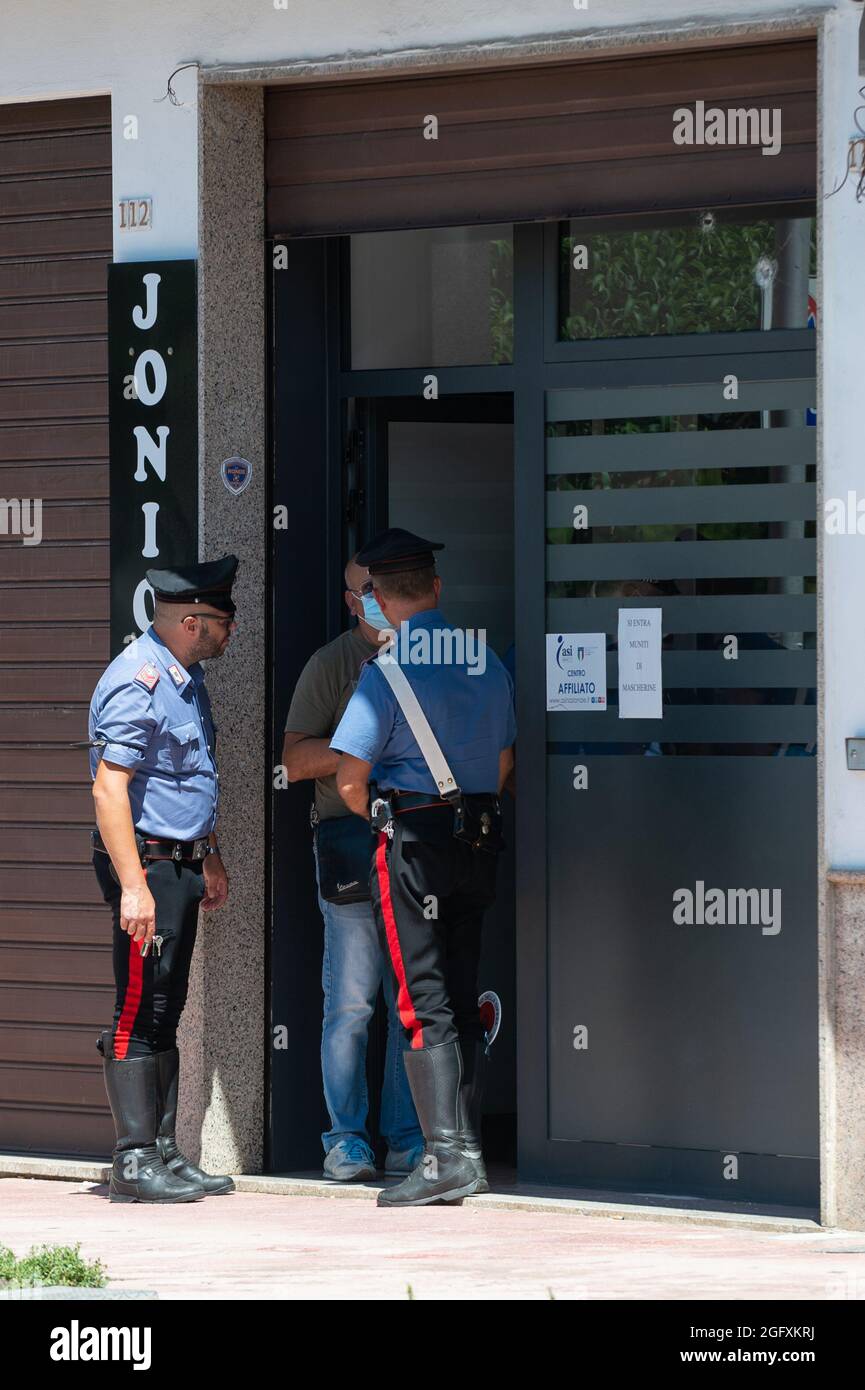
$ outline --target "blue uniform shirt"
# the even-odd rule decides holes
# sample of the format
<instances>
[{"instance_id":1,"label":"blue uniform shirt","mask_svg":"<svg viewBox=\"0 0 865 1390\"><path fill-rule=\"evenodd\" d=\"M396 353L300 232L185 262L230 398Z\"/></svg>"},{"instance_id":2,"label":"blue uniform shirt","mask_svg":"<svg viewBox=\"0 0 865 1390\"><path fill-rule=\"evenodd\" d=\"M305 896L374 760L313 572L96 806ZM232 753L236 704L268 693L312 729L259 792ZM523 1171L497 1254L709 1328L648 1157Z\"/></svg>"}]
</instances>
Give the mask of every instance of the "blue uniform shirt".
<instances>
[{"instance_id":1,"label":"blue uniform shirt","mask_svg":"<svg viewBox=\"0 0 865 1390\"><path fill-rule=\"evenodd\" d=\"M459 786L465 793L497 792L500 752L514 743L516 732L511 678L499 659L487 646L480 649L486 670L470 673L480 660L435 661L436 642L453 631L437 608L418 613L408 620L406 642L401 634L397 648L401 667L414 691ZM359 683L332 738L330 747L374 764L371 777L380 787L437 794L438 790L390 686L374 660L363 666ZM424 655L422 628L433 660L411 660L406 657ZM448 651L447 641L442 642L441 651Z\"/></svg>"},{"instance_id":2,"label":"blue uniform shirt","mask_svg":"<svg viewBox=\"0 0 865 1390\"><path fill-rule=\"evenodd\" d=\"M100 758L137 771L128 785L133 822L139 832L162 838L189 840L207 835L215 827L218 801L218 777L215 759L215 730L200 663L184 669L151 626L113 661L100 678L90 703L89 737L108 739L107 748L90 750L91 775L95 777Z\"/></svg>"}]
</instances>

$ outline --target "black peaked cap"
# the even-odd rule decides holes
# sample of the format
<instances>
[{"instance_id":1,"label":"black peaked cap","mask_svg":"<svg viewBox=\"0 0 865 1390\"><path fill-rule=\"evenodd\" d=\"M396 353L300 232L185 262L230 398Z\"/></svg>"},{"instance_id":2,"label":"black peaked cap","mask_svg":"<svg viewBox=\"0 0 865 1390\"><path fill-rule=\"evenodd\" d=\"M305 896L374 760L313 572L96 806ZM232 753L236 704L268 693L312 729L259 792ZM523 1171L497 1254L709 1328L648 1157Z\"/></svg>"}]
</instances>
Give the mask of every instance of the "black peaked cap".
<instances>
[{"instance_id":1,"label":"black peaked cap","mask_svg":"<svg viewBox=\"0 0 865 1390\"><path fill-rule=\"evenodd\" d=\"M239 563L238 558L232 554L220 559L189 566L176 566L165 569L151 569L146 572L146 578L159 600L170 603L208 603L223 612L233 614L236 608L231 598L231 590Z\"/></svg>"},{"instance_id":2,"label":"black peaked cap","mask_svg":"<svg viewBox=\"0 0 865 1390\"><path fill-rule=\"evenodd\" d=\"M444 544L427 540L401 528L388 528L372 537L357 554L356 563L369 571L370 575L405 572L430 567L434 564L434 552L444 549Z\"/></svg>"}]
</instances>

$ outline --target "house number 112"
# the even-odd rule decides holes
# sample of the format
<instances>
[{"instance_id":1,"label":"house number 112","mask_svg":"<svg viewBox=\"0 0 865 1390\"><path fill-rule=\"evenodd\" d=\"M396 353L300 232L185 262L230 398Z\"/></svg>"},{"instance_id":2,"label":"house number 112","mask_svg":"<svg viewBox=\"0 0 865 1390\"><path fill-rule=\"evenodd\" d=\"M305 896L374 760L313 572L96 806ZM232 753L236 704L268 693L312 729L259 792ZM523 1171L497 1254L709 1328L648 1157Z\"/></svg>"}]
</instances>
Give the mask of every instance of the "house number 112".
<instances>
[{"instance_id":1,"label":"house number 112","mask_svg":"<svg viewBox=\"0 0 865 1390\"><path fill-rule=\"evenodd\" d=\"M152 197L144 198L124 198L119 200L119 230L137 230L150 228L152 224Z\"/></svg>"}]
</instances>

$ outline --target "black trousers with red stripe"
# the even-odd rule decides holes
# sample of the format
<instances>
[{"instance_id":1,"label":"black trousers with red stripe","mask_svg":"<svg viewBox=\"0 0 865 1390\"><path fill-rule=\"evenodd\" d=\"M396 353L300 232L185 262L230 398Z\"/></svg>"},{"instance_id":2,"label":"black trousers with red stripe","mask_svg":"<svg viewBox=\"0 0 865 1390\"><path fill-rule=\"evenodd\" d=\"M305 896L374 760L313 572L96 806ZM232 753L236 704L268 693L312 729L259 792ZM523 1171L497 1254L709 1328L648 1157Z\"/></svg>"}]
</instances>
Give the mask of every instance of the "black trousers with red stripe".
<instances>
[{"instance_id":1,"label":"black trousers with red stripe","mask_svg":"<svg viewBox=\"0 0 865 1390\"><path fill-rule=\"evenodd\" d=\"M156 906L156 933L162 938L161 951L152 946L146 958L141 956L140 944L119 926L120 892L108 855L96 851L92 859L100 887L113 915L113 959L116 993L113 1027L115 1057L121 1060L169 1050L175 1046L177 1028L187 996L189 974L196 935L199 904L204 892L202 863L154 861L147 865L146 878Z\"/></svg>"},{"instance_id":2,"label":"black trousers with red stripe","mask_svg":"<svg viewBox=\"0 0 865 1390\"><path fill-rule=\"evenodd\" d=\"M495 899L496 855L476 850L453 837L453 814L436 806L395 816L393 838L381 831L373 857L371 888L373 907L394 973L400 1019L414 1049L436 1046L463 1037L483 1040L478 1008L478 973L483 912Z\"/></svg>"}]
</instances>

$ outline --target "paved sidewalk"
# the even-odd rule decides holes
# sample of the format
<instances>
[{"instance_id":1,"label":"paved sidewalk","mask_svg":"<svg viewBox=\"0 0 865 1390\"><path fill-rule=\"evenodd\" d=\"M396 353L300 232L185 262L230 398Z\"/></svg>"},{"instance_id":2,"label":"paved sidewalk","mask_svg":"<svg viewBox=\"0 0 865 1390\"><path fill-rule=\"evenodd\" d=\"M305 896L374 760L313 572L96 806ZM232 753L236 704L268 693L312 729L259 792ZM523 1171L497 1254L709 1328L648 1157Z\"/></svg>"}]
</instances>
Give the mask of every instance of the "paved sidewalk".
<instances>
[{"instance_id":1,"label":"paved sidewalk","mask_svg":"<svg viewBox=\"0 0 865 1390\"><path fill-rule=\"evenodd\" d=\"M461 1207L438 1206L393 1213L377 1209L373 1201L244 1192L171 1208L108 1204L105 1187L78 1181L0 1178L0 1241L21 1255L34 1243L80 1244L85 1257L103 1259L112 1282L128 1288L151 1289L168 1299L407 1299L410 1285L415 1299L801 1299L806 1300L865 1299L865 1235L851 1232L746 1230L554 1211L502 1210L477 1199Z\"/></svg>"}]
</instances>

